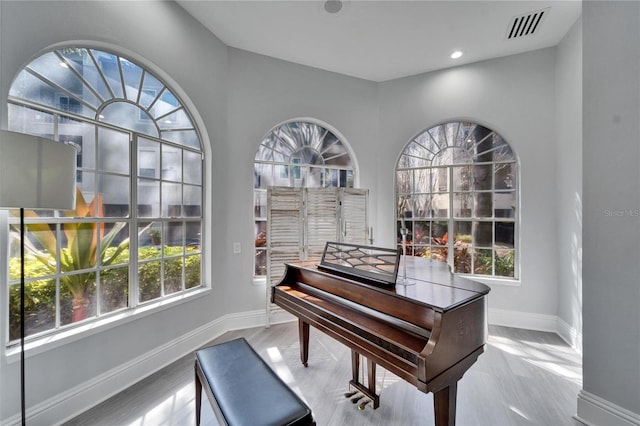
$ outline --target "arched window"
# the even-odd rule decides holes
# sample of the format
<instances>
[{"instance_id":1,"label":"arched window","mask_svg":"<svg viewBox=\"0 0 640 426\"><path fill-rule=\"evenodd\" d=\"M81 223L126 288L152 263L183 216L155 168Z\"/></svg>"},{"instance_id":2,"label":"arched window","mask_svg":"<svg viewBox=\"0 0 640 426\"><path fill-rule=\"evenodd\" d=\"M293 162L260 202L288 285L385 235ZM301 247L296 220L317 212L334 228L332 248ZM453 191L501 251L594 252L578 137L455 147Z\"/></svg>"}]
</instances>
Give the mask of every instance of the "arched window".
<instances>
[{"instance_id":1,"label":"arched window","mask_svg":"<svg viewBox=\"0 0 640 426\"><path fill-rule=\"evenodd\" d=\"M202 228L203 156L198 133L187 110L174 91L148 70L125 57L97 49L74 47L55 50L42 55L27 65L14 80L8 98L8 129L72 143L78 148L77 165L77 207L75 211L29 212L26 224L26 334L31 337L50 333L72 324L94 320L110 314L175 296L202 286L200 237ZM14 231L18 223L12 213L9 217L12 242L9 255L10 319L10 341L19 338L19 237ZM55 250L47 249L46 240L55 242Z\"/></svg>"},{"instance_id":2,"label":"arched window","mask_svg":"<svg viewBox=\"0 0 640 426\"><path fill-rule=\"evenodd\" d=\"M407 253L449 263L457 273L500 277L517 278L518 268L517 228L518 188L517 182L518 170L517 160L508 143L497 133L480 125L467 122L452 122L433 127L420 134L406 145L399 159L396 170L397 232L399 247L402 241L405 228Z\"/></svg>"},{"instance_id":3,"label":"arched window","mask_svg":"<svg viewBox=\"0 0 640 426\"><path fill-rule=\"evenodd\" d=\"M254 162L254 208L255 230L255 276L266 276L266 250L267 188L271 186L302 187L353 187L355 176L354 165L346 145L331 131L319 124L306 121L292 121L276 127L265 136L257 151Z\"/></svg>"}]
</instances>

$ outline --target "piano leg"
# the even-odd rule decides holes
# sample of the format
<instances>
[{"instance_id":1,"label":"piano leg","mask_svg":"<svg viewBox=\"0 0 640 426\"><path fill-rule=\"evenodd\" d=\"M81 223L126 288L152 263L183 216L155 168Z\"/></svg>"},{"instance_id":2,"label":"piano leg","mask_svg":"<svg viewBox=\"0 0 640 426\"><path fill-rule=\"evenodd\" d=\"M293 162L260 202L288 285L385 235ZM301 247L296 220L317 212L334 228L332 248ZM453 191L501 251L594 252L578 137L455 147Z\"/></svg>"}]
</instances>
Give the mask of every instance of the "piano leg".
<instances>
[{"instance_id":1,"label":"piano leg","mask_svg":"<svg viewBox=\"0 0 640 426\"><path fill-rule=\"evenodd\" d=\"M299 330L300 352L300 356L302 364L306 367L308 367L309 341L309 324L299 319Z\"/></svg>"},{"instance_id":2,"label":"piano leg","mask_svg":"<svg viewBox=\"0 0 640 426\"><path fill-rule=\"evenodd\" d=\"M436 426L455 426L456 410L457 381L453 383L446 387L439 390L434 393L434 401L435 423Z\"/></svg>"}]
</instances>

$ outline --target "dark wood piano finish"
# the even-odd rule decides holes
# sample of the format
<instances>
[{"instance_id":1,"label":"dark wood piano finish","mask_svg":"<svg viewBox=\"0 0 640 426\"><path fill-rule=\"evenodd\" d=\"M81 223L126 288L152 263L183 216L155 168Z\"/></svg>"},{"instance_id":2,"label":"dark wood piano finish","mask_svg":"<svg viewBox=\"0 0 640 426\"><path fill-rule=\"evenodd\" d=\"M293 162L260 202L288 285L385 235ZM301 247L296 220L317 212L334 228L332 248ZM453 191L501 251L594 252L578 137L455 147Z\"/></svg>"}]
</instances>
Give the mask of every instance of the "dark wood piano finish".
<instances>
[{"instance_id":1,"label":"dark wood piano finish","mask_svg":"<svg viewBox=\"0 0 640 426\"><path fill-rule=\"evenodd\" d=\"M455 425L457 382L483 351L487 338L487 295L490 289L486 285L451 274L447 265L415 257L407 257L406 276L416 283L408 286L382 287L364 280L320 269L317 262L298 262L287 264L284 277L272 290L272 301L299 319L301 361L307 367L309 352L309 325L329 335L351 348L353 373L350 384L369 398L374 408L378 408L379 398L375 391L375 365L378 364L415 386L422 392L434 392L435 425ZM368 378L366 386L359 381L360 355L367 359Z\"/></svg>"}]
</instances>

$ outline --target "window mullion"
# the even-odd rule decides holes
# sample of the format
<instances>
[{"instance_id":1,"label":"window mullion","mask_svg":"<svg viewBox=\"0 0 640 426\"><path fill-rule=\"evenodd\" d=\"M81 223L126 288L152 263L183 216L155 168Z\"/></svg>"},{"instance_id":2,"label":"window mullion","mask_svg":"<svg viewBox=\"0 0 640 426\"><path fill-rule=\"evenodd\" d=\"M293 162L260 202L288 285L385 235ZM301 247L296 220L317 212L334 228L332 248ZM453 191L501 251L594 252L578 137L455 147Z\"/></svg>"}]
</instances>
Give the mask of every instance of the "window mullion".
<instances>
[{"instance_id":1,"label":"window mullion","mask_svg":"<svg viewBox=\"0 0 640 426\"><path fill-rule=\"evenodd\" d=\"M495 202L496 198L496 163L494 162L491 167L491 195L492 199L491 224L492 227L491 232L492 237L491 244L491 271L492 275L496 275L496 218L495 214L496 208Z\"/></svg>"},{"instance_id":2,"label":"window mullion","mask_svg":"<svg viewBox=\"0 0 640 426\"><path fill-rule=\"evenodd\" d=\"M451 269L451 271L455 271L454 258L455 227L454 215L453 213L454 203L453 180L453 167L449 166L448 169L448 187L449 203L448 226L448 233L449 237L447 243L448 247L448 251L447 262Z\"/></svg>"},{"instance_id":3,"label":"window mullion","mask_svg":"<svg viewBox=\"0 0 640 426\"><path fill-rule=\"evenodd\" d=\"M132 213L138 206L137 198L138 176L138 141L137 134L131 134L130 137L131 148L130 153L130 185L131 203L129 224L130 222L129 233L130 240L129 249L129 305L132 309L138 305L139 297L139 288L137 268L138 262L138 227L137 216Z\"/></svg>"},{"instance_id":4,"label":"window mullion","mask_svg":"<svg viewBox=\"0 0 640 426\"><path fill-rule=\"evenodd\" d=\"M61 240L62 234L62 224L58 223L56 226L57 236L56 247L57 251L56 268L56 287L54 299L56 308L55 310L54 329L56 330L61 327L61 284L61 260L60 262L62 246Z\"/></svg>"},{"instance_id":5,"label":"window mullion","mask_svg":"<svg viewBox=\"0 0 640 426\"><path fill-rule=\"evenodd\" d=\"M101 279L101 273L102 269L100 262L100 266L97 266L95 274L95 292L96 307L95 305L96 313L96 317L100 317L102 314L102 308L101 310L102 305L101 294L102 290ZM100 247L101 242L98 240L98 244ZM100 259L97 259L98 264L100 261Z\"/></svg>"},{"instance_id":6,"label":"window mullion","mask_svg":"<svg viewBox=\"0 0 640 426\"><path fill-rule=\"evenodd\" d=\"M158 157L158 173L157 177L159 181L159 200L158 198L159 208L158 217L160 218L161 226L161 231L163 238L160 245L160 296L161 298L165 297L165 262L166 262L164 249L166 242L164 237L165 237L168 227L169 221L173 218L169 216L169 211L167 211L167 215L165 217L163 214L164 187L162 166L163 162L163 145L160 144L157 159Z\"/></svg>"},{"instance_id":7,"label":"window mullion","mask_svg":"<svg viewBox=\"0 0 640 426\"><path fill-rule=\"evenodd\" d=\"M58 141L59 141L59 126L60 116L58 113L54 113L53 116L53 140Z\"/></svg>"}]
</instances>

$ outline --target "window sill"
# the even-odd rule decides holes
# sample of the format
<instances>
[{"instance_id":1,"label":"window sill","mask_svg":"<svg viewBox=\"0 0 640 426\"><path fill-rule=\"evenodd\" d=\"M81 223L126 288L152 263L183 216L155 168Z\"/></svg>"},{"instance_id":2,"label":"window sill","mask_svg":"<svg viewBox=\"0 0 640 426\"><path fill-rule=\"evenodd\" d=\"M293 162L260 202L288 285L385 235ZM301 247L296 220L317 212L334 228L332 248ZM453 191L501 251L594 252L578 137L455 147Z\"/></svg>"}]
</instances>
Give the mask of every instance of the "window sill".
<instances>
[{"instance_id":1,"label":"window sill","mask_svg":"<svg viewBox=\"0 0 640 426\"><path fill-rule=\"evenodd\" d=\"M462 277L485 284L491 286L495 285L513 287L520 287L521 283L520 279L507 279L492 277L468 276L461 275Z\"/></svg>"},{"instance_id":2,"label":"window sill","mask_svg":"<svg viewBox=\"0 0 640 426\"><path fill-rule=\"evenodd\" d=\"M143 305L104 317L98 320L79 325L57 333L39 338L25 343L25 357L31 357L84 338L88 337L142 318L148 315L182 304L211 293L211 288L201 288L196 290L187 292L177 296L164 299L163 300ZM10 364L20 361L20 345L16 345L5 349L5 354L6 362Z\"/></svg>"},{"instance_id":3,"label":"window sill","mask_svg":"<svg viewBox=\"0 0 640 426\"><path fill-rule=\"evenodd\" d=\"M266 276L254 276L252 282L254 286L262 286L266 285L267 281L267 280Z\"/></svg>"}]
</instances>

